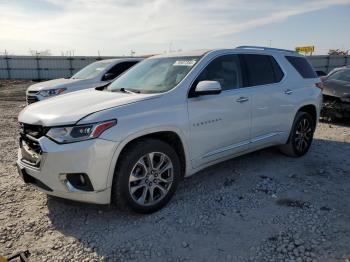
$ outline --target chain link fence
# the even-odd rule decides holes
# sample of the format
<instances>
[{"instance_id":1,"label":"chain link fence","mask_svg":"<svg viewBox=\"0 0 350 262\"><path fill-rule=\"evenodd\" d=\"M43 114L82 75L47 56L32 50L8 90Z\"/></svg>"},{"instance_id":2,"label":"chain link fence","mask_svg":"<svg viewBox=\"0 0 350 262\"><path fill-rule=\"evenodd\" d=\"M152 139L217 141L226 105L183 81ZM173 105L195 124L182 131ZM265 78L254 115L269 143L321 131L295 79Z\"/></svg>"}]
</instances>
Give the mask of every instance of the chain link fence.
<instances>
[{"instance_id":1,"label":"chain link fence","mask_svg":"<svg viewBox=\"0 0 350 262\"><path fill-rule=\"evenodd\" d=\"M114 57L84 56L14 56L7 55L3 56L0 56L0 79L13 79L36 80L44 80L60 78L67 78L71 76L82 68L93 62L100 60L112 58L127 58L126 56ZM327 73L334 68L344 66L350 64L350 56L333 56L323 55L317 56L315 55L307 57L316 70L320 70Z\"/></svg>"}]
</instances>

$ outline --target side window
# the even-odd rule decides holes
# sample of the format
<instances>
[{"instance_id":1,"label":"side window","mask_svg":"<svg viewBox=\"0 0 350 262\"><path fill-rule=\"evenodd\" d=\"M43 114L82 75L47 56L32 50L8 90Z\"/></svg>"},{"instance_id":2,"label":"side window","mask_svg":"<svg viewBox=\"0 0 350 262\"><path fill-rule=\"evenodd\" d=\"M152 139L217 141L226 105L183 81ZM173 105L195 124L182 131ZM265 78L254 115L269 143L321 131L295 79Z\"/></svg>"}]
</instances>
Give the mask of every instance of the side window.
<instances>
[{"instance_id":1,"label":"side window","mask_svg":"<svg viewBox=\"0 0 350 262\"><path fill-rule=\"evenodd\" d=\"M286 56L286 58L289 62L297 71L303 78L316 78L318 77L316 73L310 64L304 57Z\"/></svg>"},{"instance_id":2,"label":"side window","mask_svg":"<svg viewBox=\"0 0 350 262\"><path fill-rule=\"evenodd\" d=\"M252 54L243 54L239 56L242 60L242 64L244 69L243 77L244 75L244 87L248 87L253 86L270 84L278 82L283 78L283 73L281 69L273 57L268 55Z\"/></svg>"},{"instance_id":3,"label":"side window","mask_svg":"<svg viewBox=\"0 0 350 262\"><path fill-rule=\"evenodd\" d=\"M214 81L218 81L221 85L222 90L226 90L235 89L241 87L241 76L239 60L237 55L225 55L220 57L219 57L210 62L197 78L193 84L191 88L190 94L193 93L195 88L200 81L210 80Z\"/></svg>"},{"instance_id":4,"label":"side window","mask_svg":"<svg viewBox=\"0 0 350 262\"><path fill-rule=\"evenodd\" d=\"M284 76L284 74L282 70L276 60L271 56L270 55L270 60L274 71L274 75L275 81L276 83L281 81Z\"/></svg>"},{"instance_id":5,"label":"side window","mask_svg":"<svg viewBox=\"0 0 350 262\"><path fill-rule=\"evenodd\" d=\"M106 81L111 80L117 77L131 67L137 63L139 62L137 61L130 61L126 62L122 62L117 64L111 68L106 72L102 78L102 81Z\"/></svg>"}]
</instances>

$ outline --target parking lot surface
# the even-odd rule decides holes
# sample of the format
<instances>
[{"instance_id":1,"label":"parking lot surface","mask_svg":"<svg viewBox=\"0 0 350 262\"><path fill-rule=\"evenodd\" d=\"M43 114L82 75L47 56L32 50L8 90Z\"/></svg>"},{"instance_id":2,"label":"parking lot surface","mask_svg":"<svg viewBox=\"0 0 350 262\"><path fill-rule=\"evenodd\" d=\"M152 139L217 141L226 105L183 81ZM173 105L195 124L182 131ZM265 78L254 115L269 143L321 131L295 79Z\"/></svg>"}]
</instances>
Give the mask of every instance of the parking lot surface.
<instances>
[{"instance_id":1,"label":"parking lot surface","mask_svg":"<svg viewBox=\"0 0 350 262\"><path fill-rule=\"evenodd\" d=\"M140 215L119 211L112 206L88 205L49 197L24 184L18 176L15 165L18 135L17 115L25 104L25 90L31 82L19 81L0 81L0 255L9 255L29 249L33 261L252 261L350 261L350 127L343 123L319 123L313 144L309 153L301 158L290 158L283 155L275 148L266 149L224 162L206 169L183 181L180 185L175 196L167 206L158 212L150 215Z\"/></svg>"}]
</instances>

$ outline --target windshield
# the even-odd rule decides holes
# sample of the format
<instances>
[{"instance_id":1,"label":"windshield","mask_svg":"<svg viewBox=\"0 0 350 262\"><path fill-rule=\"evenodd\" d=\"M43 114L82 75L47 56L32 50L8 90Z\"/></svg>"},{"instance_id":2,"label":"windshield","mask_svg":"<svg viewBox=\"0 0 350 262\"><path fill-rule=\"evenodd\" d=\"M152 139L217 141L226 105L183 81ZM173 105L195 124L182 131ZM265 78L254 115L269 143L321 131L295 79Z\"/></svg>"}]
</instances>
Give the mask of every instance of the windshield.
<instances>
[{"instance_id":1,"label":"windshield","mask_svg":"<svg viewBox=\"0 0 350 262\"><path fill-rule=\"evenodd\" d=\"M97 61L99 62L95 62L85 67L79 71L70 78L74 79L89 79L93 78L97 76L104 70L113 62L111 61Z\"/></svg>"},{"instance_id":2,"label":"windshield","mask_svg":"<svg viewBox=\"0 0 350 262\"><path fill-rule=\"evenodd\" d=\"M334 80L338 80L343 81L350 82L350 69L347 69L343 70L339 70L335 72L328 77L328 79Z\"/></svg>"},{"instance_id":3,"label":"windshield","mask_svg":"<svg viewBox=\"0 0 350 262\"><path fill-rule=\"evenodd\" d=\"M200 58L199 56L194 57L177 57L155 58L147 59L141 62L132 68L113 82L108 88L111 91L128 90L140 93L156 93L165 92L175 87L187 74Z\"/></svg>"}]
</instances>

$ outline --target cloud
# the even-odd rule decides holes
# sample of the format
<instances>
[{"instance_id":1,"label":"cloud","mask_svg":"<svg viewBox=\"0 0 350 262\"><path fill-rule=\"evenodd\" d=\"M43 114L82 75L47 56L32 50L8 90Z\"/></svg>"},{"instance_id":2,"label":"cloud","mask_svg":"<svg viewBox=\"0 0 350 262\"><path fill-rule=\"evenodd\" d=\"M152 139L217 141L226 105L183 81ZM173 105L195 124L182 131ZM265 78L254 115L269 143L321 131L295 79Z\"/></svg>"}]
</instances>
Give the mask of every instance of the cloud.
<instances>
[{"instance_id":1,"label":"cloud","mask_svg":"<svg viewBox=\"0 0 350 262\"><path fill-rule=\"evenodd\" d=\"M232 29L222 30L214 36L222 36L237 33L246 30L269 24L284 21L290 17L298 15L327 8L334 5L345 4L349 4L350 2L349 0L334 0L332 1L308 1L301 5L296 5L290 6L286 9L273 10L272 12L262 17L260 17L239 23L232 27Z\"/></svg>"},{"instance_id":2,"label":"cloud","mask_svg":"<svg viewBox=\"0 0 350 262\"><path fill-rule=\"evenodd\" d=\"M345 4L350 4L350 0L288 1L267 1L219 0L215 1L207 0L200 1L190 0L132 0L34 0L30 1L20 0L0 2L0 38L1 48L13 48L13 52L26 52L29 48L36 49L51 49L54 53L59 54L61 50L75 49L77 54L96 54L98 49L105 55L127 54L132 49L142 52L161 52L169 47L169 43L178 43L183 48L191 47L197 45L198 48L209 47L214 43L222 43L235 34L270 24L280 22L297 15L327 8L334 5Z\"/></svg>"}]
</instances>

